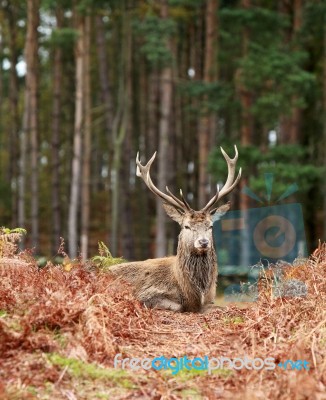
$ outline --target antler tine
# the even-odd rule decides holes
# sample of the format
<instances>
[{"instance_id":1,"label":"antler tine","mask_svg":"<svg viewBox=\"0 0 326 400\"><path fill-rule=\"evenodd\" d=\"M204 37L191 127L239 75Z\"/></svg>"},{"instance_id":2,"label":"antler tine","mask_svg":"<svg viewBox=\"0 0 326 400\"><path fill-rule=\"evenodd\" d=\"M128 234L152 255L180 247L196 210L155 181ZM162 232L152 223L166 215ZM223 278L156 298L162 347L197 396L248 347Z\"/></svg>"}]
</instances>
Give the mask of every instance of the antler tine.
<instances>
[{"instance_id":1,"label":"antler tine","mask_svg":"<svg viewBox=\"0 0 326 400\"><path fill-rule=\"evenodd\" d=\"M153 162L156 156L156 151L146 165L142 165L139 158L139 153L138 151L136 159L137 168L136 173L137 176L142 178L146 185L153 193L161 198L168 203L184 211L185 211L185 205L178 199L174 195L170 196L164 193L157 188L153 183L150 176L150 169Z\"/></svg>"},{"instance_id":2,"label":"antler tine","mask_svg":"<svg viewBox=\"0 0 326 400\"><path fill-rule=\"evenodd\" d=\"M184 203L178 198L169 190L168 186L166 186L166 190L169 195L177 202L179 203L181 207L184 207Z\"/></svg>"},{"instance_id":3,"label":"antler tine","mask_svg":"<svg viewBox=\"0 0 326 400\"><path fill-rule=\"evenodd\" d=\"M182 206L182 208L186 207L188 211L193 211L193 210L188 203L184 197L182 190L180 188L180 194L182 198L182 201L178 198L171 192L167 186L166 185L166 189L169 194Z\"/></svg>"},{"instance_id":4,"label":"antler tine","mask_svg":"<svg viewBox=\"0 0 326 400\"><path fill-rule=\"evenodd\" d=\"M147 171L145 172L147 176L147 172L148 173L152 163L156 157L157 151L155 151L153 155L150 159L145 166L142 165L139 158L139 152L137 152L136 161L137 166L136 173L137 176L143 178L143 171Z\"/></svg>"},{"instance_id":5,"label":"antler tine","mask_svg":"<svg viewBox=\"0 0 326 400\"><path fill-rule=\"evenodd\" d=\"M218 200L219 194L220 193L219 190L219 185L217 185L217 189L216 193L213 197L202 210L202 211L206 211Z\"/></svg>"},{"instance_id":6,"label":"antler tine","mask_svg":"<svg viewBox=\"0 0 326 400\"><path fill-rule=\"evenodd\" d=\"M227 163L228 167L228 175L227 180L224 185L220 192L218 190L215 195L207 204L202 210L207 211L215 202L219 200L226 195L231 191L232 191L239 181L241 177L241 174L242 170L240 167L239 172L237 177L234 182L234 179L236 163L238 158L238 151L236 145L234 145L235 151L235 155L233 159L230 158L223 149L221 146L221 151Z\"/></svg>"},{"instance_id":7,"label":"antler tine","mask_svg":"<svg viewBox=\"0 0 326 400\"><path fill-rule=\"evenodd\" d=\"M192 210L190 206L186 200L183 194L182 189L180 189L180 194L183 202L186 207L189 211L193 211Z\"/></svg>"}]
</instances>

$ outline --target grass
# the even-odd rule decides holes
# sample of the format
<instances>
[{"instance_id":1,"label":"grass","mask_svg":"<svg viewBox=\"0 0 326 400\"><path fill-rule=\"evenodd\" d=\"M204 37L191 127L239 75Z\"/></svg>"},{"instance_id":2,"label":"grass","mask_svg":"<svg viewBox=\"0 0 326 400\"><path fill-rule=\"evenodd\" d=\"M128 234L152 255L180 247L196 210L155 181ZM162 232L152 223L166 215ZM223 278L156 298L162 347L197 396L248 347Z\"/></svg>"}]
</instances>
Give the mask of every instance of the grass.
<instances>
[{"instance_id":1,"label":"grass","mask_svg":"<svg viewBox=\"0 0 326 400\"><path fill-rule=\"evenodd\" d=\"M112 277L105 263L73 260L70 266L48 264L40 270L28 252L18 253L11 241L2 240L4 256L0 260L0 398L4 400L47 399L166 399L220 399L251 400L268 399L291 400L312 399L321 400L325 399L326 377L326 244L320 245L311 257L281 270L284 289L292 279L304 282L308 291L305 297L288 297L286 290L276 296L273 292L274 271L271 265L258 283L259 299L245 308L227 302L224 308L203 315L188 313L181 314L165 311L147 309L134 299L130 287ZM171 371L115 369L112 363L117 352L128 358L152 358L160 356L180 358L186 355L190 359L197 357L239 357L260 358L273 357L276 363L301 359L309 362L310 371L258 370L232 370L228 368L216 369L210 376L206 371L182 370L174 376ZM109 258L105 251L100 257Z\"/></svg>"}]
</instances>

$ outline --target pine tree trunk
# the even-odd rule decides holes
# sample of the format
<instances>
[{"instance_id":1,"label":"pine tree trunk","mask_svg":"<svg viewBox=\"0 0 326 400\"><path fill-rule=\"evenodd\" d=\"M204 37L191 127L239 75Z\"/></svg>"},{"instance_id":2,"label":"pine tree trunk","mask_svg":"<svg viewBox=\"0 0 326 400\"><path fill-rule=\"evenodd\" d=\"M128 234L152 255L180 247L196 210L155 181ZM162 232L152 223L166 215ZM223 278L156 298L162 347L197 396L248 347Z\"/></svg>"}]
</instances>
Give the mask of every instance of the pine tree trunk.
<instances>
[{"instance_id":1,"label":"pine tree trunk","mask_svg":"<svg viewBox=\"0 0 326 400\"><path fill-rule=\"evenodd\" d=\"M84 45L85 23L84 19L77 15L77 28L79 32L79 36L76 43L75 53L76 67L76 73L75 78L76 82L75 105L74 137L73 146L72 174L69 210L68 230L69 240L69 251L70 257L74 258L77 256L78 236L78 227L77 220L79 208L81 173L82 141L82 134L83 112L84 108L83 89L84 64L83 60L84 54Z\"/></svg>"},{"instance_id":2,"label":"pine tree trunk","mask_svg":"<svg viewBox=\"0 0 326 400\"><path fill-rule=\"evenodd\" d=\"M6 16L8 22L9 34L10 65L9 89L10 112L11 116L10 123L10 159L9 176L10 182L13 182L15 188L12 193L12 226L18 226L18 179L19 157L19 125L20 127L18 104L18 78L16 68L18 59L17 40L16 16L17 12L16 5L7 3L8 4L5 10Z\"/></svg>"},{"instance_id":3,"label":"pine tree trunk","mask_svg":"<svg viewBox=\"0 0 326 400\"><path fill-rule=\"evenodd\" d=\"M81 212L81 250L82 258L86 261L88 254L89 230L90 208L90 180L91 158L91 82L90 59L91 24L91 16L88 14L85 18L84 52L83 63L84 61L84 91L83 95L85 104L84 116L85 114L84 133L83 160L82 173Z\"/></svg>"},{"instance_id":4,"label":"pine tree trunk","mask_svg":"<svg viewBox=\"0 0 326 400\"><path fill-rule=\"evenodd\" d=\"M105 115L105 125L107 140L110 145L112 141L112 132L113 110L112 98L110 90L109 81L109 77L108 73L109 69L108 61L107 50L105 39L105 29L102 17L101 15L97 15L95 20L96 24L96 38L97 46L98 62L99 80L101 91L101 95L102 101L104 105Z\"/></svg>"},{"instance_id":5,"label":"pine tree trunk","mask_svg":"<svg viewBox=\"0 0 326 400\"><path fill-rule=\"evenodd\" d=\"M247 146L252 144L253 120L250 109L252 101L252 95L248 88L243 85L242 80L242 71L239 69L237 78L239 86L238 90L240 95L241 109L241 146ZM249 244L248 239L245 235L245 231L242 231L241 250L241 259L242 265L249 266ZM246 222L248 218L248 210L250 207L250 200L248 196L242 195L240 198L240 207L242 216ZM247 56L249 40L249 33L248 28L243 28L243 38L242 49L243 57ZM242 7L246 10L251 7L251 0L242 0ZM240 185L243 188L248 185L248 181L247 177L242 177Z\"/></svg>"},{"instance_id":6,"label":"pine tree trunk","mask_svg":"<svg viewBox=\"0 0 326 400\"><path fill-rule=\"evenodd\" d=\"M156 132L157 122L156 115L157 111L157 81L153 77L153 72L149 75L147 71L147 65L143 56L140 62L139 71L140 77L139 82L138 93L139 103L139 129L140 135L137 139L138 146L136 150L143 154L150 155L152 152L151 146L157 146L157 137ZM149 211L149 201L150 199L145 191L141 190L143 183L139 178L135 177L134 194L136 200L133 209L143 209L142 216L135 212L135 220L134 218L135 231L140 234L134 237L134 245L135 259L139 259L154 258L154 253L148 243L153 243L150 238L151 223L151 217ZM146 92L146 96L142 95ZM154 85L154 80L156 85Z\"/></svg>"},{"instance_id":7,"label":"pine tree trunk","mask_svg":"<svg viewBox=\"0 0 326 400\"><path fill-rule=\"evenodd\" d=\"M292 96L291 100L292 108L290 115L285 115L281 118L280 125L280 143L287 144L295 144L299 143L300 137L301 114L301 110L295 105L297 99L296 96ZM284 39L287 41L296 40L296 36L299 32L301 28L302 24L302 0L294 0L292 4L293 6L293 21L292 32ZM288 6L281 1L281 12L289 14ZM291 14L288 18L292 18Z\"/></svg>"},{"instance_id":8,"label":"pine tree trunk","mask_svg":"<svg viewBox=\"0 0 326 400\"><path fill-rule=\"evenodd\" d=\"M167 184L168 169L169 163L168 153L169 143L169 128L172 103L172 66L167 66L162 69L160 76L160 109L159 132L159 142L158 165L158 184L160 188L164 190ZM156 257L163 257L166 253L167 248L166 229L166 215L162 205L161 199L157 198L156 201L157 229L156 236ZM166 0L161 2L161 18L164 19L168 18L168 4ZM171 48L170 43L168 43L168 47Z\"/></svg>"},{"instance_id":9,"label":"pine tree trunk","mask_svg":"<svg viewBox=\"0 0 326 400\"><path fill-rule=\"evenodd\" d=\"M149 155L153 154L157 148L158 142L157 137L158 139L158 114L159 98L160 94L159 89L159 72L154 66L148 78L148 105L147 109L148 117L148 126L147 133L145 141L146 146L146 150Z\"/></svg>"},{"instance_id":10,"label":"pine tree trunk","mask_svg":"<svg viewBox=\"0 0 326 400\"><path fill-rule=\"evenodd\" d=\"M202 115L199 121L199 127L198 131L199 135L198 139L199 147L199 207L203 207L207 202L210 195L209 184L209 178L207 170L207 165L208 157L212 144L215 127L215 116L209 115L207 110L204 110L204 115ZM205 38L204 73L203 80L206 85L212 82L216 79L216 67L217 59L216 55L217 31L217 20L218 0L208 0L206 5L205 22ZM207 97L205 97L203 101L207 101Z\"/></svg>"},{"instance_id":11,"label":"pine tree trunk","mask_svg":"<svg viewBox=\"0 0 326 400\"><path fill-rule=\"evenodd\" d=\"M51 142L52 179L52 193L51 191L52 201L52 254L56 254L60 244L60 235L62 235L61 220L60 184L60 156L59 158L60 142L61 116L61 108L62 98L61 94L63 82L62 69L62 49L57 45L54 50L53 77L53 93L52 116L52 138ZM61 8L57 6L56 13L56 20L58 29L62 28L63 24L63 12Z\"/></svg>"},{"instance_id":12,"label":"pine tree trunk","mask_svg":"<svg viewBox=\"0 0 326 400\"><path fill-rule=\"evenodd\" d=\"M323 43L323 56L324 54L323 63L323 133L324 141L323 139L324 155L324 166L326 166L326 16L325 14L324 21ZM323 240L326 241L326 181L325 178L323 182L324 200L324 225Z\"/></svg>"},{"instance_id":13,"label":"pine tree trunk","mask_svg":"<svg viewBox=\"0 0 326 400\"><path fill-rule=\"evenodd\" d=\"M30 113L30 95L28 86L26 85L25 89L24 98L24 109L23 114L22 127L19 138L20 150L18 180L18 226L25 229L26 223L26 214L25 210L26 192L26 177L27 155L27 136L28 136L30 121L29 123ZM21 249L24 245L24 237L20 244ZM27 43L25 50L28 51Z\"/></svg>"},{"instance_id":14,"label":"pine tree trunk","mask_svg":"<svg viewBox=\"0 0 326 400\"><path fill-rule=\"evenodd\" d=\"M3 66L1 61L0 70L0 105L4 104L3 103ZM0 26L0 57L2 61L3 55L3 50L4 46L3 39L3 29L1 25ZM1 135L4 130L2 124L3 124L3 120L2 115L3 108L0 106L0 142L3 146L3 142L1 139ZM4 166L0 165L2 171L0 172L3 172L3 167ZM1 178L1 173L0 175L0 180ZM10 170L9 168L9 172L10 174Z\"/></svg>"},{"instance_id":15,"label":"pine tree trunk","mask_svg":"<svg viewBox=\"0 0 326 400\"><path fill-rule=\"evenodd\" d=\"M123 210L124 210L121 217L121 221L122 227L121 231L122 235L122 254L125 259L130 260L135 260L133 233L132 204L131 199L132 197L130 185L130 174L131 152L131 139L132 130L130 121L129 120L127 131L127 133L122 156L122 160L123 164L121 168L121 182L122 182L120 194Z\"/></svg>"},{"instance_id":16,"label":"pine tree trunk","mask_svg":"<svg viewBox=\"0 0 326 400\"><path fill-rule=\"evenodd\" d=\"M241 144L244 146L251 145L252 143L253 120L250 109L252 101L252 95L248 88L244 86L241 81L242 77L242 71L238 71L239 87L240 99L242 111L241 112ZM243 34L242 51L243 57L246 57L248 52L249 37L249 33L248 28L245 27L243 30ZM250 9L251 5L251 0L242 0L242 8L246 10Z\"/></svg>"},{"instance_id":17,"label":"pine tree trunk","mask_svg":"<svg viewBox=\"0 0 326 400\"><path fill-rule=\"evenodd\" d=\"M38 217L39 209L39 173L38 175L39 159L38 126L38 88L39 84L38 79L39 74L38 59L38 37L39 15L39 0L28 0L27 5L27 45L25 55L27 68L26 79L26 83L28 87L30 107L29 106L30 120L30 138L31 192L31 232L32 246L36 248L38 247L39 234L39 221Z\"/></svg>"},{"instance_id":18,"label":"pine tree trunk","mask_svg":"<svg viewBox=\"0 0 326 400\"><path fill-rule=\"evenodd\" d=\"M293 107L290 119L291 123L289 135L289 143L296 144L298 143L300 134L301 116L301 110L295 105L297 98L293 95L292 102ZM295 40L301 28L302 24L302 0L294 0L294 13L293 30L293 34Z\"/></svg>"},{"instance_id":19,"label":"pine tree trunk","mask_svg":"<svg viewBox=\"0 0 326 400\"><path fill-rule=\"evenodd\" d=\"M118 249L119 235L121 231L119 227L119 214L120 206L119 199L121 195L120 184L120 173L122 153L122 147L126 136L129 118L130 97L131 79L130 75L128 72L128 63L131 63L131 40L130 19L127 11L125 10L122 23L121 52L121 68L119 86L118 105L113 124L113 147L112 182L112 197L111 220L111 235L110 250L113 255L117 255Z\"/></svg>"}]
</instances>

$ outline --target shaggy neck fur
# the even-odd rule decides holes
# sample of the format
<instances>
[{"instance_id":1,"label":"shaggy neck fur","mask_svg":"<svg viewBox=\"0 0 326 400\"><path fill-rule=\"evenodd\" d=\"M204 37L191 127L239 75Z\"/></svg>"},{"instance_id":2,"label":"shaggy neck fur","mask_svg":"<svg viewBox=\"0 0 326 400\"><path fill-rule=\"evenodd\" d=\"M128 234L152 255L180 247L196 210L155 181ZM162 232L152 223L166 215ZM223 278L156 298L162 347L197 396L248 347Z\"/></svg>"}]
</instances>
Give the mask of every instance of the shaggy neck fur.
<instances>
[{"instance_id":1,"label":"shaggy neck fur","mask_svg":"<svg viewBox=\"0 0 326 400\"><path fill-rule=\"evenodd\" d=\"M206 252L201 254L195 251L189 251L189 249L185 249L179 242L178 247L176 265L179 271L176 271L176 276L179 284L183 292L186 310L188 307L200 309L202 304L203 295L207 293L212 283L212 280L216 280L217 268L217 264L215 250L212 248Z\"/></svg>"}]
</instances>

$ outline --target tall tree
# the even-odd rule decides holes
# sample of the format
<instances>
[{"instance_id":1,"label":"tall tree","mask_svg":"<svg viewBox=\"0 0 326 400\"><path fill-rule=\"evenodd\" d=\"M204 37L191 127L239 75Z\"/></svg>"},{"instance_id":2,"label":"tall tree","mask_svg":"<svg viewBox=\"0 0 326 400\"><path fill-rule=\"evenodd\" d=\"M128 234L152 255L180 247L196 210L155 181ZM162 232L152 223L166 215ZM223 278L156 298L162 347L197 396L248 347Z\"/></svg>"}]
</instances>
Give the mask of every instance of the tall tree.
<instances>
[{"instance_id":1,"label":"tall tree","mask_svg":"<svg viewBox=\"0 0 326 400\"><path fill-rule=\"evenodd\" d=\"M207 165L208 156L211 149L215 127L215 115L209 114L207 109L203 109L203 114L199 120L198 136L199 150L199 207L203 206L207 203L210 192L208 189L209 183ZM217 20L218 0L207 0L206 4L205 19L205 40L204 63L204 67L203 80L204 84L208 85L216 80L217 74ZM205 96L204 103L207 101L207 96Z\"/></svg>"},{"instance_id":2,"label":"tall tree","mask_svg":"<svg viewBox=\"0 0 326 400\"><path fill-rule=\"evenodd\" d=\"M54 48L53 65L53 93L52 116L52 137L51 141L52 169L52 190L51 194L52 198L52 254L55 254L59 247L60 243L60 236L62 236L61 211L60 192L60 154L59 156L60 144L61 114L62 97L63 73L63 69L62 50L61 46L57 44ZM56 24L57 30L60 30L63 26L64 13L62 7L57 6L55 11L56 19Z\"/></svg>"},{"instance_id":3,"label":"tall tree","mask_svg":"<svg viewBox=\"0 0 326 400\"><path fill-rule=\"evenodd\" d=\"M26 86L28 94L29 110L30 151L31 163L30 161L31 169L31 230L32 246L38 247L39 231L39 174L38 170L39 166L39 143L38 104L39 77L38 40L39 12L40 0L27 0L27 31L25 53L26 65L27 69L26 74Z\"/></svg>"},{"instance_id":4,"label":"tall tree","mask_svg":"<svg viewBox=\"0 0 326 400\"><path fill-rule=\"evenodd\" d=\"M301 110L296 103L298 96L294 95L291 98L291 111L290 115L286 115L282 116L280 127L280 139L281 143L286 144L299 144L300 127L301 115ZM293 8L289 7L290 4L283 0L280 4L281 4L281 12L288 16L289 20L293 20L292 27L291 31L285 35L285 40L288 42L289 48L291 45L294 50L297 49L296 41L302 25L302 10L303 4L302 0L294 0L291 4Z\"/></svg>"},{"instance_id":5,"label":"tall tree","mask_svg":"<svg viewBox=\"0 0 326 400\"><path fill-rule=\"evenodd\" d=\"M90 206L90 186L91 152L91 79L90 62L91 56L90 52L91 32L91 24L92 18L89 12L85 17L84 51L83 55L84 71L84 86L83 90L84 106L84 138L83 147L82 170L82 182L81 205L81 252L83 259L86 259L88 254L89 232Z\"/></svg>"},{"instance_id":6,"label":"tall tree","mask_svg":"<svg viewBox=\"0 0 326 400\"><path fill-rule=\"evenodd\" d=\"M169 63L162 68L160 75L160 108L159 131L159 139L158 170L158 181L161 188L165 188L168 182L169 159L169 155L168 151L169 147L169 139L170 119L172 107L173 80L172 71L172 66ZM167 246L166 229L166 215L160 200L156 199L157 230L156 233L156 257L161 257L166 255ZM162 20L167 20L169 13L167 0L161 1L160 14ZM167 41L166 45L168 49L171 49L170 37Z\"/></svg>"},{"instance_id":7,"label":"tall tree","mask_svg":"<svg viewBox=\"0 0 326 400\"><path fill-rule=\"evenodd\" d=\"M122 14L121 29L121 46L120 71L118 93L118 101L113 123L112 131L113 141L113 159L111 176L112 180L112 187L111 230L111 240L110 247L113 254L117 254L119 234L121 231L119 228L119 218L120 204L119 199L121 195L120 178L120 173L122 157L122 152L123 146L127 132L128 124L130 116L130 100L131 80L128 65L131 61L131 40L130 17L125 2L121 2L121 6L124 11Z\"/></svg>"},{"instance_id":8,"label":"tall tree","mask_svg":"<svg viewBox=\"0 0 326 400\"><path fill-rule=\"evenodd\" d=\"M247 146L252 143L253 135L253 118L251 112L252 94L247 86L246 86L243 81L242 71L241 68L237 71L237 77L239 88L238 87L241 105L241 129L240 127L241 143L242 146ZM241 256L244 265L248 265L249 261L249 245L248 238L243 235L241 242ZM245 26L243 29L242 48L242 54L244 58L248 55L249 39L249 27ZM240 208L245 218L247 218L248 212L250 205L250 201L249 196L241 195ZM246 11L250 10L251 6L251 0L241 0L242 8ZM242 188L248 185L248 177L243 176L240 184Z\"/></svg>"},{"instance_id":9,"label":"tall tree","mask_svg":"<svg viewBox=\"0 0 326 400\"><path fill-rule=\"evenodd\" d=\"M17 226L18 208L18 198L17 194L18 176L19 139L19 129L20 123L19 119L18 100L19 93L18 78L16 68L18 60L18 54L17 31L16 23L18 11L16 2L8 2L5 9L5 13L8 25L9 37L10 65L10 81L9 85L10 89L9 91L10 111L11 116L10 123L10 156L9 179L13 184L14 188L12 192L12 226Z\"/></svg>"},{"instance_id":10,"label":"tall tree","mask_svg":"<svg viewBox=\"0 0 326 400\"><path fill-rule=\"evenodd\" d=\"M105 127L108 144L111 144L112 138L112 131L113 109L113 105L112 98L109 81L109 74L108 74L110 65L108 61L108 57L107 50L105 34L105 26L102 15L96 15L95 19L96 27L96 39L98 62L99 81L101 90L101 99L104 106Z\"/></svg>"},{"instance_id":11,"label":"tall tree","mask_svg":"<svg viewBox=\"0 0 326 400\"><path fill-rule=\"evenodd\" d=\"M324 19L323 42L323 97L323 133L324 153L324 166L326 166L326 13L325 11ZM326 183L324 178L323 188L324 200L323 210L324 214L324 226L323 239L326 240Z\"/></svg>"},{"instance_id":12,"label":"tall tree","mask_svg":"<svg viewBox=\"0 0 326 400\"><path fill-rule=\"evenodd\" d=\"M0 102L3 103L3 66L1 61L0 70ZM4 39L3 29L1 25L0 26L0 59L2 60L3 57ZM0 111L0 130L3 131L2 122L2 118L1 112L2 114L2 108Z\"/></svg>"},{"instance_id":13,"label":"tall tree","mask_svg":"<svg viewBox=\"0 0 326 400\"><path fill-rule=\"evenodd\" d=\"M77 220L79 207L81 175L82 161L82 130L84 103L83 90L84 76L84 47L85 43L84 39L85 31L85 18L75 9L75 14L76 26L79 33L75 48L75 62L76 66L75 73L75 109L74 132L73 147L72 174L70 195L68 228L69 242L69 251L70 257L77 257L78 239L78 225Z\"/></svg>"},{"instance_id":14,"label":"tall tree","mask_svg":"<svg viewBox=\"0 0 326 400\"><path fill-rule=\"evenodd\" d=\"M241 144L245 146L250 145L252 142L253 118L250 110L252 103L252 94L249 89L244 82L241 67L237 72L237 76L236 76L241 105L241 140ZM248 25L243 27L242 48L242 55L244 58L248 56L249 36L249 29ZM251 9L251 0L241 0L241 4L243 9L247 11Z\"/></svg>"}]
</instances>

